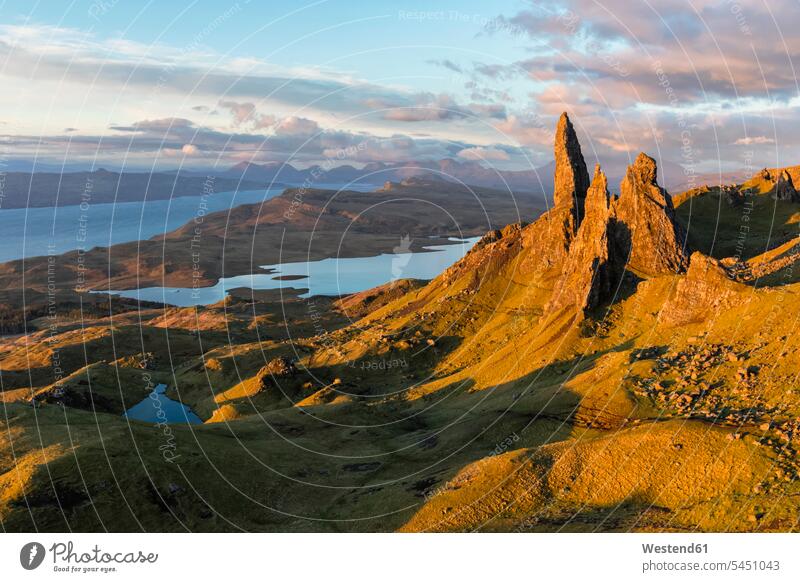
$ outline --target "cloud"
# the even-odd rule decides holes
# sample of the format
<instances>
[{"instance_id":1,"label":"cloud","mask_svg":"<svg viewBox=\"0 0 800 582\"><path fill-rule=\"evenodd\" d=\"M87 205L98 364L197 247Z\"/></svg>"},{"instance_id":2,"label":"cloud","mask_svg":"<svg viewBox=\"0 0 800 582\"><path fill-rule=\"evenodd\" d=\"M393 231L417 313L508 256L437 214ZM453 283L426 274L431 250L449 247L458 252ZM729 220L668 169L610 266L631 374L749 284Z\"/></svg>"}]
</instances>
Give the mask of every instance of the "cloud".
<instances>
[{"instance_id":1,"label":"cloud","mask_svg":"<svg viewBox=\"0 0 800 582\"><path fill-rule=\"evenodd\" d=\"M382 114L383 119L402 122L444 121L466 119L505 119L507 114L505 104L493 104L471 103L464 105L459 104L454 97L446 94L435 95L426 93L422 93L415 96L415 102L414 106L402 105L393 106L389 103L371 103L378 108L385 109Z\"/></svg>"},{"instance_id":2,"label":"cloud","mask_svg":"<svg viewBox=\"0 0 800 582\"><path fill-rule=\"evenodd\" d=\"M461 74L465 71L458 65L452 61L448 59L442 59L440 60L432 60L426 61L430 64L433 64L447 69L453 72Z\"/></svg>"},{"instance_id":3,"label":"cloud","mask_svg":"<svg viewBox=\"0 0 800 582\"><path fill-rule=\"evenodd\" d=\"M521 10L499 17L487 31L497 36L504 35L524 45L529 55L504 64L473 63L470 82L476 97L484 91L481 80L492 81L486 89L519 94L519 88L527 85L530 100L524 110L508 102L508 118L494 124L497 129L540 155L552 146L552 127L561 111L569 111L581 137L585 155L620 165L641 150L704 172L740 168L749 164L772 166L795 164L800 160L800 144L797 139L800 99L793 55L800 54L800 30L790 24L797 19L797 3L779 0L771 3L668 0L634 3L624 0L549 0L526 3ZM741 145L762 146L780 143L780 148L756 148L743 158Z\"/></svg>"},{"instance_id":4,"label":"cloud","mask_svg":"<svg viewBox=\"0 0 800 582\"><path fill-rule=\"evenodd\" d=\"M633 144L611 138L601 137L597 139L598 142L616 152L635 152L638 148Z\"/></svg>"},{"instance_id":5,"label":"cloud","mask_svg":"<svg viewBox=\"0 0 800 582\"><path fill-rule=\"evenodd\" d=\"M196 146L192 144L185 144L180 148L172 148L168 147L160 149L160 154L166 157L172 158L185 157L183 158L195 157L201 154L201 150Z\"/></svg>"},{"instance_id":6,"label":"cloud","mask_svg":"<svg viewBox=\"0 0 800 582\"><path fill-rule=\"evenodd\" d=\"M235 126L240 126L253 120L255 116L255 105L249 102L245 103L241 103L233 101L220 101L217 105L221 108L229 110L233 118L233 122Z\"/></svg>"},{"instance_id":7,"label":"cloud","mask_svg":"<svg viewBox=\"0 0 800 582\"><path fill-rule=\"evenodd\" d=\"M135 122L130 125L111 125L110 129L123 132L152 133L178 132L193 128L194 124L190 119L170 117L169 118L153 119L148 119Z\"/></svg>"},{"instance_id":8,"label":"cloud","mask_svg":"<svg viewBox=\"0 0 800 582\"><path fill-rule=\"evenodd\" d=\"M750 137L740 138L733 142L734 145L771 144L775 143L775 139L764 136L756 136L754 137Z\"/></svg>"},{"instance_id":9,"label":"cloud","mask_svg":"<svg viewBox=\"0 0 800 582\"><path fill-rule=\"evenodd\" d=\"M464 82L427 91L384 85L320 67L288 67L254 58L232 58L199 46L180 47L101 38L82 31L46 26L0 26L0 58L5 63L0 79L23 94L44 94L68 108L91 101L97 119L116 121L110 128L102 121L68 118L46 130L52 135L30 136L31 128L14 135L14 155L69 155L143 160L167 149L186 157L183 147L192 144L191 163L220 159L293 160L314 163L328 155L367 141L369 146L353 155L359 161L470 156L471 148L503 150L513 163L525 155L543 164L552 158L553 129L560 111L570 111L587 157L623 164L639 150L697 167L752 164L769 166L788 165L800 161L800 101L792 56L800 53L800 30L795 26L797 6L788 0L739 4L714 0L653 0L647 4L623 0L545 0L521 4L523 9L491 20L484 33L510 36L516 52L508 62L473 62L441 58L423 61L464 77ZM744 160L742 147L774 144L782 147L754 147L758 159ZM79 126L81 131L65 132L61 125Z\"/></svg>"},{"instance_id":10,"label":"cloud","mask_svg":"<svg viewBox=\"0 0 800 582\"><path fill-rule=\"evenodd\" d=\"M254 128L267 127L267 118L250 118L248 105L269 110L269 115L293 113L302 116L320 113L356 116L363 113L362 103L368 100L379 100L401 106L416 104L415 94L396 87L386 87L338 72L312 67L286 67L256 59L235 59L195 47L174 47L156 43L151 44L114 40L97 40L91 33L56 27L0 25L0 59L4 64L2 78L8 81L24 81L25 85L46 84L59 79L59 91L86 92L93 96L107 91L121 99L129 98L141 106L153 107L169 99L180 102L188 95L198 98L220 99L236 124L252 123Z\"/></svg>"},{"instance_id":11,"label":"cloud","mask_svg":"<svg viewBox=\"0 0 800 582\"><path fill-rule=\"evenodd\" d=\"M500 64L492 64L474 63L474 71L480 75L487 77L492 80L495 80L503 78L508 78L513 75L513 72L509 70L508 66Z\"/></svg>"},{"instance_id":12,"label":"cloud","mask_svg":"<svg viewBox=\"0 0 800 582\"><path fill-rule=\"evenodd\" d=\"M503 120L507 118L507 113L506 106L502 104L488 104L472 103L467 106L467 110L473 115L482 118L499 120Z\"/></svg>"},{"instance_id":13,"label":"cloud","mask_svg":"<svg viewBox=\"0 0 800 582\"><path fill-rule=\"evenodd\" d=\"M519 144L528 146L535 145L539 146L552 144L554 123L548 123L541 117L537 115L525 116L510 115L504 120L500 121L495 124L495 128L509 141L513 141Z\"/></svg>"},{"instance_id":14,"label":"cloud","mask_svg":"<svg viewBox=\"0 0 800 582\"><path fill-rule=\"evenodd\" d=\"M531 75L540 79L556 77L563 83L591 83L599 79L614 79L617 85L632 84L641 96L654 99L662 88L654 72L657 63L666 74L683 103L699 100L725 98L735 100L746 95L763 95L767 90L776 98L785 99L797 92L797 84L790 56L800 51L800 30L787 24L796 18L796 5L788 0L777 0L769 6L743 2L735 11L733 3L708 0L689 2L681 0L655 0L645 3L632 3L627 0L609 0L599 3L589 0L565 0L561 2L537 2L505 19L508 24L526 31L536 55L517 64ZM505 69L510 73L517 67L514 63Z\"/></svg>"},{"instance_id":15,"label":"cloud","mask_svg":"<svg viewBox=\"0 0 800 582\"><path fill-rule=\"evenodd\" d=\"M268 131L261 133L254 130L229 132L197 124L187 118L164 118L140 120L126 125L112 125L103 135L53 135L49 136L17 135L5 143L19 156L38 156L43 160L48 152L56 160L68 156L74 161L113 163L123 158L128 167L151 167L155 159L156 167L171 167L176 159L189 166L203 167L232 164L241 161L260 162L275 161L306 165L317 163L327 159L349 163L426 161L457 157L458 153L475 145L467 142L398 133L386 136L361 131L357 132L323 127L315 120L297 116L288 116L278 120Z\"/></svg>"},{"instance_id":16,"label":"cloud","mask_svg":"<svg viewBox=\"0 0 800 582\"><path fill-rule=\"evenodd\" d=\"M276 135L290 135L310 137L320 132L321 130L317 122L312 120L295 116L290 116L281 120L276 124L275 131Z\"/></svg>"},{"instance_id":17,"label":"cloud","mask_svg":"<svg viewBox=\"0 0 800 582\"><path fill-rule=\"evenodd\" d=\"M275 116L271 115L258 113L255 104L251 102L241 102L225 100L220 100L217 106L230 112L233 122L234 127L250 126L254 129L261 129L269 127L275 124L276 120Z\"/></svg>"},{"instance_id":18,"label":"cloud","mask_svg":"<svg viewBox=\"0 0 800 582\"><path fill-rule=\"evenodd\" d=\"M434 107L398 107L384 113L383 119L387 120L403 122L411 122L438 121L452 119L456 117L463 117L462 113L450 110Z\"/></svg>"},{"instance_id":19,"label":"cloud","mask_svg":"<svg viewBox=\"0 0 800 582\"><path fill-rule=\"evenodd\" d=\"M504 150L495 148L478 146L473 146L459 151L457 155L462 158L475 161L505 161L510 159L509 154Z\"/></svg>"},{"instance_id":20,"label":"cloud","mask_svg":"<svg viewBox=\"0 0 800 582\"><path fill-rule=\"evenodd\" d=\"M379 102L383 110L382 119L401 122L441 121L465 118L469 113L457 103L452 96L444 94L436 95L429 93L420 93L413 96L411 100L388 102Z\"/></svg>"}]
</instances>

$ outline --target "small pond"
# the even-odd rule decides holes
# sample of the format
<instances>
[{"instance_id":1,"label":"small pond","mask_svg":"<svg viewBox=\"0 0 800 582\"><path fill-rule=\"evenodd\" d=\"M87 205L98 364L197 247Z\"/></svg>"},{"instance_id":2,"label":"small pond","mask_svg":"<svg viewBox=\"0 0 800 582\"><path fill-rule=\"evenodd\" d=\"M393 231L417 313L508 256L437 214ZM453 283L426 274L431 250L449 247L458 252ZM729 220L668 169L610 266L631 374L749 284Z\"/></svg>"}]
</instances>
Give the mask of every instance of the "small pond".
<instances>
[{"instance_id":1,"label":"small pond","mask_svg":"<svg viewBox=\"0 0 800 582\"><path fill-rule=\"evenodd\" d=\"M164 395L167 388L166 384L158 384L151 393L140 402L127 410L122 416L131 419L149 423L186 424L199 424L203 422L189 407Z\"/></svg>"}]
</instances>

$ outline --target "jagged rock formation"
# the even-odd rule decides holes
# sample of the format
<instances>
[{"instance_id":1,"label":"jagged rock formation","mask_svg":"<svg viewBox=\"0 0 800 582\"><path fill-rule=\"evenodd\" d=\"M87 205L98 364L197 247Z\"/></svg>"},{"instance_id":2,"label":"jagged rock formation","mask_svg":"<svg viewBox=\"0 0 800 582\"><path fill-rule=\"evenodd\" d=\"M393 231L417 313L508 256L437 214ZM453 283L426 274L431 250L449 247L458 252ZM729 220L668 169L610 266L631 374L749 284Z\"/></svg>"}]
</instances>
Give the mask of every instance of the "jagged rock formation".
<instances>
[{"instance_id":1,"label":"jagged rock formation","mask_svg":"<svg viewBox=\"0 0 800 582\"><path fill-rule=\"evenodd\" d=\"M657 184L657 168L655 160L642 153L628 169L627 174L621 185L621 196L612 202L609 197L606 178L598 165L592 184L583 200L583 218L575 236L569 243L562 276L557 283L545 311L550 312L572 305L580 312L594 307L611 298L625 269L629 268L637 274L654 275L684 272L688 262L683 247L685 234L676 221L670 195Z\"/></svg>"},{"instance_id":2,"label":"jagged rock formation","mask_svg":"<svg viewBox=\"0 0 800 582\"><path fill-rule=\"evenodd\" d=\"M522 271L533 272L545 270L561 263L566 259L570 245L578 230L584 211L586 193L589 186L589 178L585 163L577 136L566 112L561 115L557 126L554 143L555 170L554 177L554 206L537 220L526 234L526 245L535 249L529 260L523 262Z\"/></svg>"},{"instance_id":3,"label":"jagged rock formation","mask_svg":"<svg viewBox=\"0 0 800 582\"><path fill-rule=\"evenodd\" d=\"M642 153L629 168L621 186L621 197L611 200L605 174L597 166L591 186L586 186L588 178L577 137L567 115L560 118L555 141L556 173L555 206L531 225L514 232L515 238L496 230L489 233L474 247L479 254L485 248L495 255L490 262L506 264L520 252L519 270L526 278L546 274L555 278L551 294L544 307L545 314L571 307L581 313L611 299L626 269L641 277L684 272L688 263L684 248L685 234L676 221L671 197L657 182L656 161ZM447 276L462 272L467 264L478 264L474 256L462 265L451 269ZM514 238L499 255L494 243L505 238ZM470 288L475 290L481 283L476 273Z\"/></svg>"},{"instance_id":4,"label":"jagged rock formation","mask_svg":"<svg viewBox=\"0 0 800 582\"><path fill-rule=\"evenodd\" d=\"M657 166L655 160L641 152L635 161L628 169L625 177L621 184L621 195L614 205L618 223L615 229L616 241L620 249L629 249L628 268L635 272L647 275L655 275L684 272L688 263L684 247L686 234L676 221L671 196L657 184Z\"/></svg>"},{"instance_id":5,"label":"jagged rock formation","mask_svg":"<svg viewBox=\"0 0 800 582\"><path fill-rule=\"evenodd\" d=\"M776 200L794 202L798 200L798 193L795 188L790 174L785 169L780 173L772 193L772 198Z\"/></svg>"},{"instance_id":6,"label":"jagged rock formation","mask_svg":"<svg viewBox=\"0 0 800 582\"><path fill-rule=\"evenodd\" d=\"M585 214L575 238L571 245L563 276L559 281L545 310L551 312L566 306L575 306L580 313L584 309L591 309L610 297L619 280L625 257L619 257L612 246L614 222L613 211L609 203L609 195L606 176L597 164L592 182L585 199Z\"/></svg>"},{"instance_id":7,"label":"jagged rock formation","mask_svg":"<svg viewBox=\"0 0 800 582\"><path fill-rule=\"evenodd\" d=\"M462 260L450 267L430 286L418 294L413 310L419 310L439 291L461 302L465 296L484 294L487 301L496 293L504 293L514 285L520 284L531 290L525 308L547 316L565 309L581 316L587 311L612 301L627 270L640 277L684 273L689 263L684 246L686 235L677 222L671 197L657 182L657 162L642 152L629 167L618 198L610 196L606 177L598 165L590 186L578 139L567 115L563 114L559 121L555 141L556 175L555 206L530 225L515 224L487 233ZM437 304L447 304L443 298L437 298ZM482 317L472 317L470 321L479 321Z\"/></svg>"},{"instance_id":8,"label":"jagged rock formation","mask_svg":"<svg viewBox=\"0 0 800 582\"><path fill-rule=\"evenodd\" d=\"M570 207L558 207L552 209L541 216L523 233L524 246L533 249L523 260L521 267L523 273L530 273L541 272L559 265L566 259L571 242L575 236L577 229L576 222Z\"/></svg>"},{"instance_id":9,"label":"jagged rock formation","mask_svg":"<svg viewBox=\"0 0 800 582\"><path fill-rule=\"evenodd\" d=\"M555 163L554 186L554 207L570 208L576 220L575 227L580 222L583 212L583 206L589 184L589 177L578 139L567 113L561 115L557 126L554 143Z\"/></svg>"},{"instance_id":10,"label":"jagged rock formation","mask_svg":"<svg viewBox=\"0 0 800 582\"><path fill-rule=\"evenodd\" d=\"M669 325L683 325L694 322L712 320L723 309L729 306L736 294L748 290L746 286L731 279L720 262L699 252L694 252L691 257L690 265L685 277L678 283L673 297L664 307L659 316L659 321Z\"/></svg>"}]
</instances>

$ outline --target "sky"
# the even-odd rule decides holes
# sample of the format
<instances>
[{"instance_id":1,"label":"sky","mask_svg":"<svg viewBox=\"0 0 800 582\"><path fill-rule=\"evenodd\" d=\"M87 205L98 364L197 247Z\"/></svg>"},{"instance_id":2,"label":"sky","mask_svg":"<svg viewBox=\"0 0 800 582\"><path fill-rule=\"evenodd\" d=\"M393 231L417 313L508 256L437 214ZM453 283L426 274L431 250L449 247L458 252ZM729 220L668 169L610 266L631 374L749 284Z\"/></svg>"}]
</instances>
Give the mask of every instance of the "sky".
<instances>
[{"instance_id":1,"label":"sky","mask_svg":"<svg viewBox=\"0 0 800 582\"><path fill-rule=\"evenodd\" d=\"M641 151L683 166L688 175L800 164L796 55L800 49L800 5L789 0L680 0L448 1L208 1L136 2L125 0L0 2L0 163L32 161L41 169L52 166L126 169L225 168L240 162L289 162L299 167L331 161L336 164L396 163L447 158L506 169L533 169L551 161L554 122L563 110L571 114L588 161L623 167Z\"/></svg>"}]
</instances>

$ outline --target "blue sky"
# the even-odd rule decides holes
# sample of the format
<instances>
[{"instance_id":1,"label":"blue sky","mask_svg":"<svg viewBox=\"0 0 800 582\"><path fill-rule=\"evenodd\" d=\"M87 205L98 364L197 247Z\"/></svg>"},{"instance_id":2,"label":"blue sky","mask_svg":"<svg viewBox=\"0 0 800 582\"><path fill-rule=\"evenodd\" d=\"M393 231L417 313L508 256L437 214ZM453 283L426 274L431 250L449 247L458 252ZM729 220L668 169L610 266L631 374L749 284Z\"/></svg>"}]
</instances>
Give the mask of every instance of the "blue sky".
<instances>
[{"instance_id":1,"label":"blue sky","mask_svg":"<svg viewBox=\"0 0 800 582\"><path fill-rule=\"evenodd\" d=\"M641 150L702 172L738 169L747 164L770 166L800 163L797 135L797 86L793 58L800 45L795 4L789 1L665 0L632 4L626 0L502 1L378 2L144 2L99 0L67 2L1 2L0 14L0 82L9 89L0 94L0 122L9 157L120 167L224 166L241 161L290 161L298 166L317 163L349 148L348 163L397 162L448 157L508 168L523 168L548 163L554 122L560 111L570 111L590 160L621 167Z\"/></svg>"},{"instance_id":2,"label":"blue sky","mask_svg":"<svg viewBox=\"0 0 800 582\"><path fill-rule=\"evenodd\" d=\"M382 1L361 3L332 0L309 2L217 2L206 0L191 2L134 2L102 0L68 2L4 2L1 7L7 24L34 24L38 23L91 31L101 39L125 38L146 44L166 43L178 46L191 44L200 32L220 17L229 14L215 26L213 33L204 35L202 44L218 52L232 56L271 56L287 65L305 65L324 60L346 59L363 76L383 76L387 63L379 57L367 55L357 60L347 57L377 46L433 45L451 46L454 53L471 49L480 50L511 60L516 57L512 38L477 39L481 26L505 12L511 14L522 6L521 1L497 2L457 1L437 3L432 10L430 2L394 2ZM412 61L410 73L417 73Z\"/></svg>"}]
</instances>

